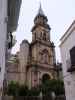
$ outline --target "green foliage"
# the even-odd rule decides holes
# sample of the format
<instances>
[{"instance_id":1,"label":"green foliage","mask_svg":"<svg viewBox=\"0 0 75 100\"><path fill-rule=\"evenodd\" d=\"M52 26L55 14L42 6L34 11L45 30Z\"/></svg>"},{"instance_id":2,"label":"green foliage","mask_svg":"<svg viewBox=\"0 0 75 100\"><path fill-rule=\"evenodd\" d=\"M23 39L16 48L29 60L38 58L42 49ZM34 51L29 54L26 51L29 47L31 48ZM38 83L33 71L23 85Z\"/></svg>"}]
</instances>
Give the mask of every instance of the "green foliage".
<instances>
[{"instance_id":1,"label":"green foliage","mask_svg":"<svg viewBox=\"0 0 75 100\"><path fill-rule=\"evenodd\" d=\"M58 80L52 79L53 80L48 80L44 83L42 84L43 88L42 86L43 93L45 90L46 93L45 94L51 93L52 91L55 92L56 95L61 95L65 93L64 88L64 84L62 80Z\"/></svg>"},{"instance_id":2,"label":"green foliage","mask_svg":"<svg viewBox=\"0 0 75 100\"><path fill-rule=\"evenodd\" d=\"M58 95L64 94L65 90L64 92L64 85L63 81L59 80L53 80L53 82L51 84L53 88L53 90L57 96Z\"/></svg>"},{"instance_id":3,"label":"green foliage","mask_svg":"<svg viewBox=\"0 0 75 100\"><path fill-rule=\"evenodd\" d=\"M62 80L58 80L52 79L53 80L48 80L41 84L40 86L31 88L32 89L27 89L29 88L25 85L21 85L16 82L12 81L8 84L7 93L8 95L17 96L39 96L41 91L42 91L43 95L46 95L51 96L52 91L53 92L57 95L56 96L65 94L64 88L64 84Z\"/></svg>"},{"instance_id":4,"label":"green foliage","mask_svg":"<svg viewBox=\"0 0 75 100\"><path fill-rule=\"evenodd\" d=\"M8 84L7 93L9 95L17 96L18 94L19 84L16 82L12 81Z\"/></svg>"},{"instance_id":5,"label":"green foliage","mask_svg":"<svg viewBox=\"0 0 75 100\"><path fill-rule=\"evenodd\" d=\"M40 89L37 87L32 87L29 91L28 96L39 96L40 92Z\"/></svg>"},{"instance_id":6,"label":"green foliage","mask_svg":"<svg viewBox=\"0 0 75 100\"><path fill-rule=\"evenodd\" d=\"M27 86L23 85L20 85L19 88L18 92L18 96L27 96L28 95L28 91L29 91Z\"/></svg>"},{"instance_id":7,"label":"green foliage","mask_svg":"<svg viewBox=\"0 0 75 100\"><path fill-rule=\"evenodd\" d=\"M48 74L44 74L42 78L42 83L44 83L49 80L50 80L50 76Z\"/></svg>"},{"instance_id":8,"label":"green foliage","mask_svg":"<svg viewBox=\"0 0 75 100\"><path fill-rule=\"evenodd\" d=\"M25 85L21 85L16 82L12 81L8 84L8 85L7 89L8 87L7 92L8 95L17 96L38 96L40 92L40 89L38 87L34 87L30 89L27 89L29 88Z\"/></svg>"},{"instance_id":9,"label":"green foliage","mask_svg":"<svg viewBox=\"0 0 75 100\"><path fill-rule=\"evenodd\" d=\"M11 81L8 85L7 89L7 93L8 95L17 96L26 96L28 93L28 87L24 85L21 85L14 81Z\"/></svg>"}]
</instances>

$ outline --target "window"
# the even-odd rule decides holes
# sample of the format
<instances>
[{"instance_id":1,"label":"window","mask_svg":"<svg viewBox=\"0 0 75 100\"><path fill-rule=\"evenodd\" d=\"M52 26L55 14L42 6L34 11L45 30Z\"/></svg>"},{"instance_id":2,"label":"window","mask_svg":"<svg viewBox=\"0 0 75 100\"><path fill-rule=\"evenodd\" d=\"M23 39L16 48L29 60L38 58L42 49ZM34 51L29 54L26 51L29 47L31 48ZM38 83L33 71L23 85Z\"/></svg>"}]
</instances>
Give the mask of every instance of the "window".
<instances>
[{"instance_id":1,"label":"window","mask_svg":"<svg viewBox=\"0 0 75 100\"><path fill-rule=\"evenodd\" d=\"M12 45L13 38L12 33L9 33L8 38L8 49L10 49L11 48L13 44Z\"/></svg>"},{"instance_id":2,"label":"window","mask_svg":"<svg viewBox=\"0 0 75 100\"><path fill-rule=\"evenodd\" d=\"M68 69L67 71L70 72L74 72L75 70L75 47L73 47L70 51L70 60L68 60L66 61Z\"/></svg>"},{"instance_id":3,"label":"window","mask_svg":"<svg viewBox=\"0 0 75 100\"><path fill-rule=\"evenodd\" d=\"M36 31L35 33L35 41L36 39Z\"/></svg>"},{"instance_id":4,"label":"window","mask_svg":"<svg viewBox=\"0 0 75 100\"><path fill-rule=\"evenodd\" d=\"M42 31L40 34L40 38L42 39Z\"/></svg>"},{"instance_id":5,"label":"window","mask_svg":"<svg viewBox=\"0 0 75 100\"><path fill-rule=\"evenodd\" d=\"M71 62L71 66L75 66L75 47L73 47L70 51L70 56Z\"/></svg>"},{"instance_id":6,"label":"window","mask_svg":"<svg viewBox=\"0 0 75 100\"><path fill-rule=\"evenodd\" d=\"M0 68L0 73L1 71L1 66Z\"/></svg>"},{"instance_id":7,"label":"window","mask_svg":"<svg viewBox=\"0 0 75 100\"><path fill-rule=\"evenodd\" d=\"M43 40L47 41L46 40L46 33L43 33Z\"/></svg>"}]
</instances>

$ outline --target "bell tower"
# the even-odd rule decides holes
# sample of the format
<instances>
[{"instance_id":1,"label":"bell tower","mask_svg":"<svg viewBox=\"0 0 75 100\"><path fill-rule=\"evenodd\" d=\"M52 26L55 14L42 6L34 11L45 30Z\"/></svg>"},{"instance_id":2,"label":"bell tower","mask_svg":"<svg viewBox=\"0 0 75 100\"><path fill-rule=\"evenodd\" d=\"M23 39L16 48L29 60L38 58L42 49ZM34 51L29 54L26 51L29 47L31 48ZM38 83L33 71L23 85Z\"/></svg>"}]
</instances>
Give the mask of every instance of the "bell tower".
<instances>
[{"instance_id":1,"label":"bell tower","mask_svg":"<svg viewBox=\"0 0 75 100\"><path fill-rule=\"evenodd\" d=\"M51 29L49 25L48 26L48 22L47 15L46 17L42 9L41 5L41 3L37 14L35 18L34 19L34 27L33 25L31 32L32 30L32 41L30 45L29 54L29 61L27 67L27 75L28 85L29 83L30 87L33 87L38 85L43 81L41 81L45 75L49 77L47 78L53 79L51 78L55 78L57 77L56 75L55 66L54 66L56 62L55 57L55 47L53 42L51 42L50 37L50 31Z\"/></svg>"},{"instance_id":2,"label":"bell tower","mask_svg":"<svg viewBox=\"0 0 75 100\"><path fill-rule=\"evenodd\" d=\"M47 22L48 22L48 20L44 13L42 9L41 5L41 3L38 11L38 14L36 16L34 20L34 25L32 29L32 42L37 41L35 40L43 41L47 42L50 41L50 31L51 29Z\"/></svg>"}]
</instances>

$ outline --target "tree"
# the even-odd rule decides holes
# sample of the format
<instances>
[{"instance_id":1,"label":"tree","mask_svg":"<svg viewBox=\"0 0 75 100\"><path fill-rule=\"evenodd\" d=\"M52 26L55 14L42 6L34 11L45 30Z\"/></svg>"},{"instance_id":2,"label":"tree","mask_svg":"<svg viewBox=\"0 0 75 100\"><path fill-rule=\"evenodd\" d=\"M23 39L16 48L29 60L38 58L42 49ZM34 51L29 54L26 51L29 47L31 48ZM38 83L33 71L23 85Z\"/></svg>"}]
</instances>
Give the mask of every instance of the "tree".
<instances>
[{"instance_id":1,"label":"tree","mask_svg":"<svg viewBox=\"0 0 75 100\"><path fill-rule=\"evenodd\" d=\"M7 90L7 94L13 96L26 96L28 93L28 87L25 85L21 85L14 81L11 81L8 85Z\"/></svg>"},{"instance_id":2,"label":"tree","mask_svg":"<svg viewBox=\"0 0 75 100\"><path fill-rule=\"evenodd\" d=\"M58 96L58 95L62 95L65 94L64 85L63 81L61 80L51 79L53 80L48 80L44 83L42 83L42 89L43 93L47 94L53 92Z\"/></svg>"},{"instance_id":3,"label":"tree","mask_svg":"<svg viewBox=\"0 0 75 100\"><path fill-rule=\"evenodd\" d=\"M29 91L28 96L39 96L40 92L40 88L38 87L32 87Z\"/></svg>"},{"instance_id":4,"label":"tree","mask_svg":"<svg viewBox=\"0 0 75 100\"><path fill-rule=\"evenodd\" d=\"M18 94L19 84L17 82L13 81L11 81L8 85L7 90L7 94L10 95L17 96Z\"/></svg>"},{"instance_id":5,"label":"tree","mask_svg":"<svg viewBox=\"0 0 75 100\"><path fill-rule=\"evenodd\" d=\"M17 82L11 81L8 85L7 89L7 93L8 95L17 96L39 96L41 91L43 95L48 96L50 97L52 92L54 92L56 96L63 95L65 94L64 85L63 81L61 80L52 79L50 80L51 79L47 80L49 79L45 80L45 83L43 80L42 84L36 87L33 87L30 89L29 90L27 86L23 84L23 85L18 84Z\"/></svg>"},{"instance_id":6,"label":"tree","mask_svg":"<svg viewBox=\"0 0 75 100\"><path fill-rule=\"evenodd\" d=\"M18 96L27 96L29 91L27 86L23 85L20 85L18 91Z\"/></svg>"}]
</instances>

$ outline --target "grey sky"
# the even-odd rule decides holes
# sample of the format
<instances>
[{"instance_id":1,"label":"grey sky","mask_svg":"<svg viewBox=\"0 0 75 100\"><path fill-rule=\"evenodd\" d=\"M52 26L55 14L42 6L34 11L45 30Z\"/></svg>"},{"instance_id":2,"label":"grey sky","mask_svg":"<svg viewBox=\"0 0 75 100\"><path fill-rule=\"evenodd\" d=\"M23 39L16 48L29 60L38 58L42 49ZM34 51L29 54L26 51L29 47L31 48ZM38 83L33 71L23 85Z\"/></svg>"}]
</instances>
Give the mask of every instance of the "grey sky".
<instances>
[{"instance_id":1,"label":"grey sky","mask_svg":"<svg viewBox=\"0 0 75 100\"><path fill-rule=\"evenodd\" d=\"M75 18L75 0L41 0L41 2L43 10L48 19L48 22L51 28L51 39L55 44L56 48L56 52L57 60L60 60L60 55L58 47L57 47L59 43L59 40L61 37L65 32L69 26ZM30 42L32 38L31 35L32 35L31 33L31 29L34 23L33 22L34 18L36 15L38 11L39 6L39 2L40 0L22 0L22 3L20 13L19 22L18 22L19 24L17 30L15 34L16 34L17 43L13 49L14 54L19 48L19 45L23 39L28 39Z\"/></svg>"}]
</instances>

